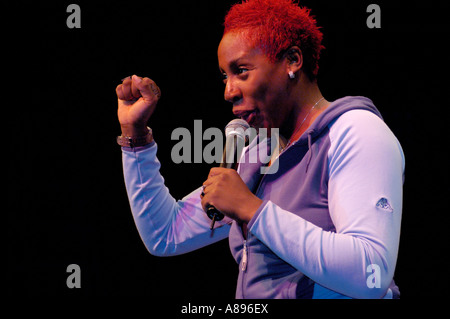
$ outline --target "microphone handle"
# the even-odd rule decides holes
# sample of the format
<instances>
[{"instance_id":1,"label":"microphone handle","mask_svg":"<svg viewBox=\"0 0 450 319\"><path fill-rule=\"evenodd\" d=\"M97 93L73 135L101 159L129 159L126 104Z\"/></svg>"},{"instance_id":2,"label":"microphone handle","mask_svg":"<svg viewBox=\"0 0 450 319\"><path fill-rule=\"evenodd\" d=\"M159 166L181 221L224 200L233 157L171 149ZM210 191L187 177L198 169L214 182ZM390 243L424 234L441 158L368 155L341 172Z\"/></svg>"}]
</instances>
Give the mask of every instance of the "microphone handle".
<instances>
[{"instance_id":1,"label":"microphone handle","mask_svg":"<svg viewBox=\"0 0 450 319\"><path fill-rule=\"evenodd\" d=\"M237 136L227 136L227 141L222 157L222 161L219 166L220 167L228 168L237 169L237 165L240 154L236 153L237 140ZM215 222L223 219L224 215L216 208L211 204L205 214L211 219L211 224L210 229L213 230ZM233 158L231 162L228 162L229 158L227 158L227 150L230 150L226 147L232 142L235 147L233 151ZM233 141L228 141L232 139Z\"/></svg>"}]
</instances>

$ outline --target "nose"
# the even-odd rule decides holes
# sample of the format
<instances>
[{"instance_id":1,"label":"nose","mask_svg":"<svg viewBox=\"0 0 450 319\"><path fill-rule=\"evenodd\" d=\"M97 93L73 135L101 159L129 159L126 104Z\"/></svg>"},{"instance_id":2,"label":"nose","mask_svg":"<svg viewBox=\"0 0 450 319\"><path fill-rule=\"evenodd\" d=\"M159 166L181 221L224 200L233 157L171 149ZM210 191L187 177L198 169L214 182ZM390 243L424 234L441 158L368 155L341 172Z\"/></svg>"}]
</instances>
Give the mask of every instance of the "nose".
<instances>
[{"instance_id":1,"label":"nose","mask_svg":"<svg viewBox=\"0 0 450 319\"><path fill-rule=\"evenodd\" d=\"M235 83L230 79L228 79L226 83L224 95L224 98L225 100L234 104L242 98L241 93L239 89Z\"/></svg>"}]
</instances>

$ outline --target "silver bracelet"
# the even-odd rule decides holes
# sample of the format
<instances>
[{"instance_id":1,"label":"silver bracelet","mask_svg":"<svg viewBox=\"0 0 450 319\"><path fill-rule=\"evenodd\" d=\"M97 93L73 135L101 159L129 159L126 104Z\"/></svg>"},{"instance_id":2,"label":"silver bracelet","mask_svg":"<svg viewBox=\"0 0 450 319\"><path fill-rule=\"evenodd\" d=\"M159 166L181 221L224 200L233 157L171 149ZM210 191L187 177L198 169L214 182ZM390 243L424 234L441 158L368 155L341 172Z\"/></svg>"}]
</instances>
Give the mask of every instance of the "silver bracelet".
<instances>
[{"instance_id":1,"label":"silver bracelet","mask_svg":"<svg viewBox=\"0 0 450 319\"><path fill-rule=\"evenodd\" d=\"M123 147L128 147L132 148L146 145L152 142L153 140L152 129L148 127L147 126L148 132L145 136L131 137L125 136L121 136L123 135L117 137L117 144Z\"/></svg>"}]
</instances>

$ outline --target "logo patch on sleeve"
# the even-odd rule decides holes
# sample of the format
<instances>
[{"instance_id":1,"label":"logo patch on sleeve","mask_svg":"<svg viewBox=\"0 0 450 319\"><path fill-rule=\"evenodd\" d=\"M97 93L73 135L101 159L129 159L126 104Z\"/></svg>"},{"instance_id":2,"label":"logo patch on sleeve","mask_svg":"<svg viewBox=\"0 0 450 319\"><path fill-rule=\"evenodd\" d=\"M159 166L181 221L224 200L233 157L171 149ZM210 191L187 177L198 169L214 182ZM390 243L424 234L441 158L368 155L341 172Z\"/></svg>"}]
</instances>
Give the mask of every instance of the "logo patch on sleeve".
<instances>
[{"instance_id":1,"label":"logo patch on sleeve","mask_svg":"<svg viewBox=\"0 0 450 319\"><path fill-rule=\"evenodd\" d=\"M391 213L393 212L393 208L392 207L387 199L383 197L379 199L376 205L376 207L380 208Z\"/></svg>"}]
</instances>

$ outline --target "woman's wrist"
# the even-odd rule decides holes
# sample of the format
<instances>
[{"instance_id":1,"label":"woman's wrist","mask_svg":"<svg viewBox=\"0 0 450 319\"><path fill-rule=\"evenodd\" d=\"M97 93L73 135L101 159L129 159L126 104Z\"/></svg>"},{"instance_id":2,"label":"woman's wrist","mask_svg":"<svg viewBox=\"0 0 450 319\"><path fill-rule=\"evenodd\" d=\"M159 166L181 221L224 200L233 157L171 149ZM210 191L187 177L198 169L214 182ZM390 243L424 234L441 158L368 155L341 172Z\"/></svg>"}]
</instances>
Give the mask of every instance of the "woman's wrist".
<instances>
[{"instance_id":1,"label":"woman's wrist","mask_svg":"<svg viewBox=\"0 0 450 319\"><path fill-rule=\"evenodd\" d=\"M117 137L117 142L120 146L125 147L130 147L132 148L146 145L151 143L153 140L152 130L148 127L145 127L145 129L131 129L122 127L122 135Z\"/></svg>"},{"instance_id":2,"label":"woman's wrist","mask_svg":"<svg viewBox=\"0 0 450 319\"><path fill-rule=\"evenodd\" d=\"M121 125L122 136L127 137L140 137L145 136L148 134L149 130L150 129L146 126L125 125Z\"/></svg>"}]
</instances>

